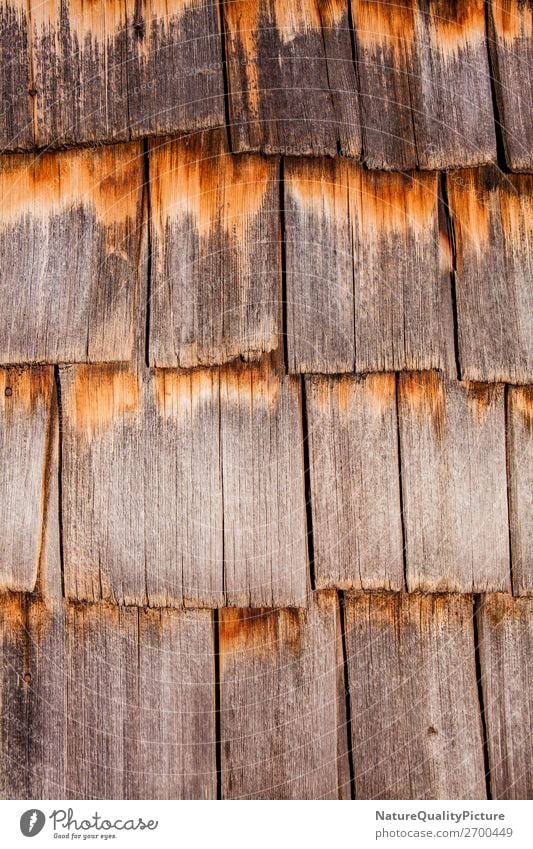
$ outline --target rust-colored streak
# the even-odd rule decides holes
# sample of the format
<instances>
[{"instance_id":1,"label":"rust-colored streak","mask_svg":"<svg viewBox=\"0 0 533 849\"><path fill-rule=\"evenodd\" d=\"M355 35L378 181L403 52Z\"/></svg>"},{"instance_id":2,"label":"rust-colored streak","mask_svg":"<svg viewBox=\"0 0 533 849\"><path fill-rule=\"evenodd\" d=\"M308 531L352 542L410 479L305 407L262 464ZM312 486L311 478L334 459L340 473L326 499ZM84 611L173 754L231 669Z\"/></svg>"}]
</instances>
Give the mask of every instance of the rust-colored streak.
<instances>
[{"instance_id":1,"label":"rust-colored streak","mask_svg":"<svg viewBox=\"0 0 533 849\"><path fill-rule=\"evenodd\" d=\"M475 382L465 382L468 394L468 399L471 408L474 412L475 417L478 422L482 421L489 410L493 405L498 395L500 390L497 385L491 385Z\"/></svg>"},{"instance_id":2,"label":"rust-colored streak","mask_svg":"<svg viewBox=\"0 0 533 849\"><path fill-rule=\"evenodd\" d=\"M347 215L347 203L349 184L349 167L347 163L341 160L326 160L318 161L301 159L290 161L290 166L286 168L285 181L286 191L301 210L310 212L320 217L324 216L333 223L338 219L343 220Z\"/></svg>"},{"instance_id":3,"label":"rust-colored streak","mask_svg":"<svg viewBox=\"0 0 533 849\"><path fill-rule=\"evenodd\" d=\"M522 417L526 429L528 433L533 434L533 386L526 386L522 387L512 387L510 390L510 397L511 409Z\"/></svg>"},{"instance_id":4,"label":"rust-colored streak","mask_svg":"<svg viewBox=\"0 0 533 849\"><path fill-rule=\"evenodd\" d=\"M484 0L473 0L467 3L450 0L439 0L430 4L430 22L429 31L432 45L444 59L454 59L461 51L475 49L484 43L485 33Z\"/></svg>"},{"instance_id":5,"label":"rust-colored streak","mask_svg":"<svg viewBox=\"0 0 533 849\"><path fill-rule=\"evenodd\" d=\"M493 173L491 169L470 169L451 174L447 177L450 205L459 248L466 247L480 255L490 241L491 225L491 194L497 190L497 181L491 179Z\"/></svg>"},{"instance_id":6,"label":"rust-colored streak","mask_svg":"<svg viewBox=\"0 0 533 849\"><path fill-rule=\"evenodd\" d=\"M0 629L5 631L15 639L21 628L25 627L26 618L25 611L25 597L23 594L10 592L0 592Z\"/></svg>"},{"instance_id":7,"label":"rust-colored streak","mask_svg":"<svg viewBox=\"0 0 533 849\"><path fill-rule=\"evenodd\" d=\"M0 369L0 413L8 416L20 412L33 413L38 406L42 405L46 407L50 404L53 382L53 369L49 367L38 367L22 369L13 368L5 369Z\"/></svg>"},{"instance_id":8,"label":"rust-colored streak","mask_svg":"<svg viewBox=\"0 0 533 849\"><path fill-rule=\"evenodd\" d=\"M165 370L155 370L154 386L156 405L159 412L165 419L174 420L186 419L206 404L218 403L218 384L219 376L218 369L197 369L189 371Z\"/></svg>"},{"instance_id":9,"label":"rust-colored streak","mask_svg":"<svg viewBox=\"0 0 533 849\"><path fill-rule=\"evenodd\" d=\"M269 355L265 355L258 362L251 364L242 363L238 361L222 368L220 373L221 379L221 393L226 401L238 404L247 401L252 407L265 408L271 408L278 403L281 385L280 376L273 363L273 358Z\"/></svg>"},{"instance_id":10,"label":"rust-colored streak","mask_svg":"<svg viewBox=\"0 0 533 849\"><path fill-rule=\"evenodd\" d=\"M408 372L402 373L400 378L401 396L404 401L420 420L427 420L432 424L438 434L443 434L446 421L446 403L444 383L441 377L437 371L425 371L423 372Z\"/></svg>"},{"instance_id":11,"label":"rust-colored streak","mask_svg":"<svg viewBox=\"0 0 533 849\"><path fill-rule=\"evenodd\" d=\"M2 209L2 225L17 222L25 216L46 219L49 215L64 209L83 206L93 209L100 222L105 225L112 225L127 219L135 220L142 186L142 154L140 146L135 144L104 147L98 149L56 152L37 155L15 154L4 157L0 163L0 202Z\"/></svg>"},{"instance_id":12,"label":"rust-colored streak","mask_svg":"<svg viewBox=\"0 0 533 849\"><path fill-rule=\"evenodd\" d=\"M401 0L395 3L378 0L352 0L351 4L353 21L358 44L372 55L376 57L381 57L385 54L390 55L397 66L403 64L410 56L414 46L415 29L414 0Z\"/></svg>"},{"instance_id":13,"label":"rust-colored streak","mask_svg":"<svg viewBox=\"0 0 533 849\"><path fill-rule=\"evenodd\" d=\"M351 197L355 206L353 219L358 221L360 229L368 236L372 235L376 237L393 232L413 232L418 235L426 234L437 220L437 204L438 196L437 175L433 173L412 175L372 172L355 167L351 169L352 175Z\"/></svg>"},{"instance_id":14,"label":"rust-colored streak","mask_svg":"<svg viewBox=\"0 0 533 849\"><path fill-rule=\"evenodd\" d=\"M533 40L533 5L527 0L491 0L491 13L496 37L509 44L518 39L524 39Z\"/></svg>"},{"instance_id":15,"label":"rust-colored streak","mask_svg":"<svg viewBox=\"0 0 533 849\"><path fill-rule=\"evenodd\" d=\"M127 367L105 364L100 365L81 365L75 367L69 409L73 426L89 435L107 430L114 422L134 413L140 408L140 389L138 376Z\"/></svg>"},{"instance_id":16,"label":"rust-colored streak","mask_svg":"<svg viewBox=\"0 0 533 849\"><path fill-rule=\"evenodd\" d=\"M220 610L220 650L222 663L229 654L247 653L252 652L254 656L265 660L274 659L284 653L299 654L301 650L303 630L306 618L305 609L285 608L280 610L264 609L236 609L228 608Z\"/></svg>"}]
</instances>

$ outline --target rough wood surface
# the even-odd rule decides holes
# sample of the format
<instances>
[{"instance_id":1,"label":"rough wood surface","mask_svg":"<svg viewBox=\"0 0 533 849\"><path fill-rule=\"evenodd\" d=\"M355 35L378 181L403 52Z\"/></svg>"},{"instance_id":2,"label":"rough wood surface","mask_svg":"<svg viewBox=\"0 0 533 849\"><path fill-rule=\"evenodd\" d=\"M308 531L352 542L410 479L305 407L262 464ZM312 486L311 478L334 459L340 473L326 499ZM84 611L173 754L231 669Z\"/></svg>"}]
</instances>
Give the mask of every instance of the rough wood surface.
<instances>
[{"instance_id":1,"label":"rough wood surface","mask_svg":"<svg viewBox=\"0 0 533 849\"><path fill-rule=\"evenodd\" d=\"M369 167L402 170L418 167L430 169L480 164L496 159L496 147L485 31L483 0L457 4L449 1L407 0L392 4L366 0L351 0L354 29L358 77L359 81L364 158Z\"/></svg>"},{"instance_id":2,"label":"rough wood surface","mask_svg":"<svg viewBox=\"0 0 533 849\"><path fill-rule=\"evenodd\" d=\"M448 342L453 333L450 316L444 310L444 299L450 295L443 287L439 267L438 187L436 175L376 174L339 159L314 161L300 160L287 161L285 171L285 202L287 277L287 322L289 370L306 372L389 371L406 368L421 369L446 366Z\"/></svg>"},{"instance_id":3,"label":"rough wood surface","mask_svg":"<svg viewBox=\"0 0 533 849\"><path fill-rule=\"evenodd\" d=\"M31 591L35 588L43 544L45 512L48 508L49 491L47 466L52 437L52 418L53 368L39 368L34 370L0 369L0 464L2 471L0 478L0 537L2 541L0 559L0 590Z\"/></svg>"},{"instance_id":4,"label":"rough wood surface","mask_svg":"<svg viewBox=\"0 0 533 849\"><path fill-rule=\"evenodd\" d=\"M164 143L154 142L150 150L152 257L150 312L150 360L155 366L184 368L222 363L243 355L254 357L278 347L281 283L279 192L279 166L277 160L258 156L235 157L228 154L224 131Z\"/></svg>"},{"instance_id":5,"label":"rough wood surface","mask_svg":"<svg viewBox=\"0 0 533 849\"><path fill-rule=\"evenodd\" d=\"M361 799L485 799L485 784L481 717L477 691L471 598L467 596L425 596L418 594L346 594L345 625L356 794Z\"/></svg>"},{"instance_id":6,"label":"rough wood surface","mask_svg":"<svg viewBox=\"0 0 533 849\"><path fill-rule=\"evenodd\" d=\"M513 592L518 595L533 594L533 457L532 453L533 421L533 387L509 387L507 398L507 446L511 551L512 563Z\"/></svg>"},{"instance_id":7,"label":"rough wood surface","mask_svg":"<svg viewBox=\"0 0 533 849\"><path fill-rule=\"evenodd\" d=\"M0 151L30 148L33 140L32 111L32 82L30 76L30 59L28 29L28 0L0 0L0 60L2 68L0 75Z\"/></svg>"},{"instance_id":8,"label":"rough wood surface","mask_svg":"<svg viewBox=\"0 0 533 849\"><path fill-rule=\"evenodd\" d=\"M230 127L233 149L237 151L261 150L267 153L307 154L336 154L338 144L345 153L356 156L360 153L360 127L347 4L341 0L325 3L315 0L300 0L291 4L278 0L224 0L223 9L228 66Z\"/></svg>"},{"instance_id":9,"label":"rough wood surface","mask_svg":"<svg viewBox=\"0 0 533 849\"><path fill-rule=\"evenodd\" d=\"M504 388L500 385L487 386L446 380L435 372L401 374L399 378L399 413L402 485L406 542L407 589L434 592L448 591L459 592L509 590L510 574L506 466Z\"/></svg>"},{"instance_id":10,"label":"rough wood surface","mask_svg":"<svg viewBox=\"0 0 533 849\"><path fill-rule=\"evenodd\" d=\"M27 683L24 679L25 629L25 601L23 596L1 593L0 598L0 799L28 799L29 793L28 738L27 709Z\"/></svg>"},{"instance_id":11,"label":"rough wood surface","mask_svg":"<svg viewBox=\"0 0 533 849\"><path fill-rule=\"evenodd\" d=\"M339 378L319 377L306 378L306 397L309 443L309 459L311 482L315 581L317 588L329 587L365 589L403 589L403 549L400 498L395 376L391 375L369 375L366 379L344 376Z\"/></svg>"},{"instance_id":12,"label":"rough wood surface","mask_svg":"<svg viewBox=\"0 0 533 849\"><path fill-rule=\"evenodd\" d=\"M123 360L130 358L133 341L133 313L137 287L139 240L138 230L141 226L142 163L140 146L134 145L36 156L15 154L4 157L0 163L0 202L2 209L0 230L0 363L14 363Z\"/></svg>"},{"instance_id":13,"label":"rough wood surface","mask_svg":"<svg viewBox=\"0 0 533 849\"><path fill-rule=\"evenodd\" d=\"M31 0L32 48L36 95L34 140L40 147L127 139L153 133L188 132L224 123L222 56L215 4L208 0L169 0L150 0L140 3L135 0L108 0L104 3L84 3L79 0L54 0L50 3Z\"/></svg>"},{"instance_id":14,"label":"rough wood surface","mask_svg":"<svg viewBox=\"0 0 533 849\"><path fill-rule=\"evenodd\" d=\"M533 171L533 122L531 118L533 111L533 11L530 3L520 0L489 0L489 45L495 82L495 90L506 158L508 164L513 171Z\"/></svg>"},{"instance_id":15,"label":"rough wood surface","mask_svg":"<svg viewBox=\"0 0 533 849\"><path fill-rule=\"evenodd\" d=\"M337 762L337 699L344 697L337 690L337 602L335 594L328 592L312 596L307 610L223 610L220 615L220 693L222 798L285 799L333 799L338 797L339 776Z\"/></svg>"},{"instance_id":16,"label":"rough wood surface","mask_svg":"<svg viewBox=\"0 0 533 849\"><path fill-rule=\"evenodd\" d=\"M456 283L459 353L462 377L469 380L526 383L533 381L533 305L531 281L533 277L531 246L533 238L533 176L506 176L494 167L453 173L447 176L449 202L454 226L457 254Z\"/></svg>"},{"instance_id":17,"label":"rough wood surface","mask_svg":"<svg viewBox=\"0 0 533 849\"><path fill-rule=\"evenodd\" d=\"M531 659L533 651L533 599L514 599L509 596L498 594L482 597L477 613L479 626L479 644L481 679L486 723L492 799L531 799L533 792L533 777L531 769L533 746L531 714L533 707L532 702Z\"/></svg>"}]
</instances>

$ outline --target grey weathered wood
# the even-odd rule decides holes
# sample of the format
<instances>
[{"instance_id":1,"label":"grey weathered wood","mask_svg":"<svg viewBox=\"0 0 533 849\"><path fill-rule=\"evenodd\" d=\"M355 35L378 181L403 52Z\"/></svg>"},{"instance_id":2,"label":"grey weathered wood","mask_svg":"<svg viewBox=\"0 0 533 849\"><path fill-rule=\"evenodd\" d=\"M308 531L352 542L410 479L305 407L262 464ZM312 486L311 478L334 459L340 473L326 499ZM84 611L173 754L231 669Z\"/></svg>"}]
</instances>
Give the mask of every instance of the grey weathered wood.
<instances>
[{"instance_id":1,"label":"grey weathered wood","mask_svg":"<svg viewBox=\"0 0 533 849\"><path fill-rule=\"evenodd\" d=\"M451 294L443 287L439 266L438 185L435 174L378 174L338 159L333 161L291 160L286 163L285 202L287 273L287 324L289 367L291 371L337 373L355 370L360 372L447 367L449 342L453 332L450 313L442 307Z\"/></svg>"},{"instance_id":2,"label":"grey weathered wood","mask_svg":"<svg viewBox=\"0 0 533 849\"><path fill-rule=\"evenodd\" d=\"M509 387L507 398L507 435L510 535L512 563L513 592L518 595L533 594L533 533L532 529L533 511L533 465L532 450L533 420L533 387Z\"/></svg>"},{"instance_id":3,"label":"grey weathered wood","mask_svg":"<svg viewBox=\"0 0 533 849\"><path fill-rule=\"evenodd\" d=\"M88 4L75 0L47 3L31 0L32 47L36 94L35 141L40 146L119 140L160 132L187 132L224 123L222 57L215 5L208 0L193 0L184 4L181 0L137 2L132 0Z\"/></svg>"},{"instance_id":4,"label":"grey weathered wood","mask_svg":"<svg viewBox=\"0 0 533 849\"><path fill-rule=\"evenodd\" d=\"M496 159L496 147L485 31L483 0L460 5L446 0L437 2L404 0L399 4L354 0L351 4L354 26L362 121L364 159L370 167L402 170L417 167L432 169L482 164Z\"/></svg>"},{"instance_id":5,"label":"grey weathered wood","mask_svg":"<svg viewBox=\"0 0 533 849\"><path fill-rule=\"evenodd\" d=\"M27 684L23 678L26 671L24 660L26 646L25 633L26 614L24 597L20 595L1 593L0 598L0 799L26 799L29 794L28 739L27 710Z\"/></svg>"},{"instance_id":6,"label":"grey weathered wood","mask_svg":"<svg viewBox=\"0 0 533 849\"><path fill-rule=\"evenodd\" d=\"M136 144L72 152L50 153L37 157L15 154L4 157L0 163L0 195L2 210L0 231L0 363L124 360L131 355L133 340L133 310L137 284L138 231L141 225L142 163L140 147Z\"/></svg>"},{"instance_id":7,"label":"grey weathered wood","mask_svg":"<svg viewBox=\"0 0 533 849\"><path fill-rule=\"evenodd\" d=\"M306 378L306 394L312 503L315 579L317 588L330 587L366 589L403 589L403 548L400 499L395 374L369 376L363 379L347 376L337 378L321 377Z\"/></svg>"},{"instance_id":8,"label":"grey weathered wood","mask_svg":"<svg viewBox=\"0 0 533 849\"><path fill-rule=\"evenodd\" d=\"M447 176L449 202L455 231L457 255L456 288L459 352L462 378L473 380L527 383L533 381L533 305L531 281L533 272L530 245L533 234L533 177L506 175L493 168L457 172Z\"/></svg>"},{"instance_id":9,"label":"grey weathered wood","mask_svg":"<svg viewBox=\"0 0 533 849\"><path fill-rule=\"evenodd\" d=\"M489 45L495 82L495 90L507 163L512 170L521 171L529 171L533 169L533 122L531 118L533 107L533 16L530 4L521 0L489 0Z\"/></svg>"},{"instance_id":10,"label":"grey weathered wood","mask_svg":"<svg viewBox=\"0 0 533 849\"><path fill-rule=\"evenodd\" d=\"M305 606L308 573L300 384L296 377L279 377L267 360L254 367L244 366L222 370L220 381L220 430L224 512L224 557L226 601L229 606L253 607Z\"/></svg>"},{"instance_id":11,"label":"grey weathered wood","mask_svg":"<svg viewBox=\"0 0 533 849\"><path fill-rule=\"evenodd\" d=\"M357 157L360 151L360 126L347 6L343 1L325 4L315 0L301 0L296 4L289 5L281 0L260 0L253 2L228 0L222 4L228 64L230 127L233 149L238 151L261 150L267 153L314 154L336 154L338 141L342 151Z\"/></svg>"},{"instance_id":12,"label":"grey weathered wood","mask_svg":"<svg viewBox=\"0 0 533 849\"><path fill-rule=\"evenodd\" d=\"M337 700L344 697L337 690L337 601L334 593L327 592L311 596L308 610L277 610L227 609L220 613L220 675L221 765L223 798L284 799L331 799L339 796L339 780L337 764Z\"/></svg>"},{"instance_id":13,"label":"grey weathered wood","mask_svg":"<svg viewBox=\"0 0 533 849\"><path fill-rule=\"evenodd\" d=\"M500 385L483 385L447 380L435 372L401 374L399 380L399 407L401 466L406 544L407 589L434 592L448 591L457 592L508 590L510 586L509 542L505 453L505 425L504 388Z\"/></svg>"},{"instance_id":14,"label":"grey weathered wood","mask_svg":"<svg viewBox=\"0 0 533 849\"><path fill-rule=\"evenodd\" d=\"M281 283L281 256L279 244L279 167L277 161L258 156L235 157L228 154L224 130L164 143L154 142L150 148L152 259L150 311L150 362L159 367L189 367L222 363L243 355L256 356L278 347Z\"/></svg>"},{"instance_id":15,"label":"grey weathered wood","mask_svg":"<svg viewBox=\"0 0 533 849\"><path fill-rule=\"evenodd\" d=\"M45 511L58 508L50 504L48 456L52 446L52 416L53 368L39 368L34 370L0 369L0 464L2 471L0 478L0 502L3 506L0 515L0 537L2 541L0 557L0 590L31 591L35 588L43 544Z\"/></svg>"},{"instance_id":16,"label":"grey weathered wood","mask_svg":"<svg viewBox=\"0 0 533 849\"><path fill-rule=\"evenodd\" d=\"M466 596L372 593L346 595L345 624L356 794L361 799L485 799L485 783L480 709L477 692L471 597Z\"/></svg>"},{"instance_id":17,"label":"grey weathered wood","mask_svg":"<svg viewBox=\"0 0 533 849\"><path fill-rule=\"evenodd\" d=\"M492 799L530 799L533 792L533 778L531 770L532 744L531 658L533 650L533 601L529 599L515 599L505 594L482 596L478 610L480 667L487 736Z\"/></svg>"},{"instance_id":18,"label":"grey weathered wood","mask_svg":"<svg viewBox=\"0 0 533 849\"><path fill-rule=\"evenodd\" d=\"M0 7L0 150L9 150L24 149L30 147L33 141L31 80L30 75L30 60L28 30L28 0L1 0Z\"/></svg>"}]
</instances>

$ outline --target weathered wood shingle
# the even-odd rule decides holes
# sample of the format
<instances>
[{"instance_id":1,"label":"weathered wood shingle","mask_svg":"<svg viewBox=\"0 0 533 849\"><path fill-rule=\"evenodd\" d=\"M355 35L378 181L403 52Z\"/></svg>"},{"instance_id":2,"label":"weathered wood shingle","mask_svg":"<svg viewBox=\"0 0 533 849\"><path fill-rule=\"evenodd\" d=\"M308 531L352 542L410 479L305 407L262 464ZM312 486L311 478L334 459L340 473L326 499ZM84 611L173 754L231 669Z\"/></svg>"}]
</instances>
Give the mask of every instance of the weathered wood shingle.
<instances>
[{"instance_id":1,"label":"weathered wood shingle","mask_svg":"<svg viewBox=\"0 0 533 849\"><path fill-rule=\"evenodd\" d=\"M0 0L0 60L1 64L0 81L0 151L30 148L33 142L32 103L33 88L30 73L30 53L28 15L28 0Z\"/></svg>"},{"instance_id":2,"label":"weathered wood shingle","mask_svg":"<svg viewBox=\"0 0 533 849\"><path fill-rule=\"evenodd\" d=\"M510 589L510 572L505 443L505 411L503 386L472 384L446 380L436 372L412 373L399 375L399 414L402 484L406 541L406 561L408 589L435 592L447 591L460 592L506 590Z\"/></svg>"},{"instance_id":3,"label":"weathered wood shingle","mask_svg":"<svg viewBox=\"0 0 533 849\"><path fill-rule=\"evenodd\" d=\"M346 595L345 624L355 783L358 799L485 799L482 728L476 681L471 597L465 596L425 596L418 594L370 594Z\"/></svg>"},{"instance_id":4,"label":"weathered wood shingle","mask_svg":"<svg viewBox=\"0 0 533 849\"><path fill-rule=\"evenodd\" d=\"M281 282L281 269L278 164L275 159L257 156L232 156L228 153L223 130L166 143L154 142L150 149L152 251L153 258L150 305L150 362L161 367L190 367L222 363L243 355L256 356L278 347Z\"/></svg>"},{"instance_id":5,"label":"weathered wood shingle","mask_svg":"<svg viewBox=\"0 0 533 849\"><path fill-rule=\"evenodd\" d=\"M518 595L533 594L533 393L533 387L509 387L507 398L507 447L511 554L512 564L513 592Z\"/></svg>"},{"instance_id":6,"label":"weathered wood shingle","mask_svg":"<svg viewBox=\"0 0 533 849\"><path fill-rule=\"evenodd\" d=\"M0 204L2 208L0 223L0 363L21 363L124 360L130 358L133 344L133 316L139 272L137 265L142 214L142 163L140 146L130 145L38 156L13 154L0 159Z\"/></svg>"}]
</instances>

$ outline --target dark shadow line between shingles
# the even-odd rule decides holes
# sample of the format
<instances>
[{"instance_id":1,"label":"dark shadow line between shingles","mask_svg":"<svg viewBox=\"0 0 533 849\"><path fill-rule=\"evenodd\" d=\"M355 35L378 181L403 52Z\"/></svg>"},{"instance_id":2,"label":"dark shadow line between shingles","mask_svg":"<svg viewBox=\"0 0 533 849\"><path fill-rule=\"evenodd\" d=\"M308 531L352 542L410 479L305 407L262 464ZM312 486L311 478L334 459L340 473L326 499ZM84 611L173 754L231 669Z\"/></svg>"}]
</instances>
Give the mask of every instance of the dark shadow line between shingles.
<instances>
[{"instance_id":1,"label":"dark shadow line between shingles","mask_svg":"<svg viewBox=\"0 0 533 849\"><path fill-rule=\"evenodd\" d=\"M482 732L483 756L485 777L486 793L487 800L492 800L491 781L486 714L484 701L482 675L479 640L479 625L478 621L480 613L481 599L480 595L473 595L473 609L472 613L474 642L476 684L477 688Z\"/></svg>"},{"instance_id":2,"label":"dark shadow line between shingles","mask_svg":"<svg viewBox=\"0 0 533 849\"><path fill-rule=\"evenodd\" d=\"M56 397L58 428L57 464L58 486L57 490L58 494L57 502L58 518L59 548L61 595L65 599L64 539L63 516L63 485L62 481L63 473L63 413L60 374L59 365L54 365L54 380Z\"/></svg>"},{"instance_id":3,"label":"dark shadow line between shingles","mask_svg":"<svg viewBox=\"0 0 533 849\"><path fill-rule=\"evenodd\" d=\"M511 522L512 515L511 512L511 459L510 455L511 451L509 417L509 406L510 402L509 395L509 384L504 384L504 425L505 447L506 481L507 507L508 540L509 552L509 566L511 593L516 596L518 592L515 593L513 569L513 550L512 545Z\"/></svg>"},{"instance_id":4,"label":"dark shadow line between shingles","mask_svg":"<svg viewBox=\"0 0 533 849\"><path fill-rule=\"evenodd\" d=\"M447 233L451 251L452 261L452 267L450 273L450 284L452 309L454 348L455 361L457 380L461 381L461 366L459 342L459 332L457 302L457 248L455 228L449 205L448 191L447 186L447 178L445 173L441 172L439 176L439 196L438 200L445 218Z\"/></svg>"},{"instance_id":5,"label":"dark shadow line between shingles","mask_svg":"<svg viewBox=\"0 0 533 849\"><path fill-rule=\"evenodd\" d=\"M314 592L316 588L315 563L314 538L312 510L311 476L310 469L309 432L307 409L307 399L305 381L305 376L301 375L300 379L301 387L301 420L304 468L304 489L306 520L306 531L307 549L311 590Z\"/></svg>"},{"instance_id":6,"label":"dark shadow line between shingles","mask_svg":"<svg viewBox=\"0 0 533 849\"><path fill-rule=\"evenodd\" d=\"M489 0L484 0L485 34L485 42L489 72L489 78L491 93L495 133L497 161L498 168L505 173L509 173L505 151L505 146L503 132L503 127L500 116L500 109L498 104L497 87L499 84L499 75L497 67L497 57L495 52L491 48L491 43L494 43L494 38L491 32Z\"/></svg>"},{"instance_id":7,"label":"dark shadow line between shingles","mask_svg":"<svg viewBox=\"0 0 533 849\"><path fill-rule=\"evenodd\" d=\"M346 720L347 752L350 781L350 796L351 800L356 800L356 783L353 753L352 719L351 700L349 682L348 662L346 640L345 609L345 595L343 591L338 591L339 613L340 617L341 635L343 662L343 678L345 705L345 714Z\"/></svg>"},{"instance_id":8,"label":"dark shadow line between shingles","mask_svg":"<svg viewBox=\"0 0 533 849\"><path fill-rule=\"evenodd\" d=\"M224 92L223 91L224 105L225 126L227 143L227 148L230 153L232 152L230 108L229 104L230 96L229 84L228 63L226 44L227 43L223 4L225 0L217 0L219 29L220 36L221 52L222 75Z\"/></svg>"},{"instance_id":9,"label":"dark shadow line between shingles","mask_svg":"<svg viewBox=\"0 0 533 849\"><path fill-rule=\"evenodd\" d=\"M404 508L403 478L402 461L400 418L399 387L399 373L395 373L395 402L396 424L397 455L399 482L399 500L402 540L402 554L403 572L404 590L408 593L407 557L406 546L406 532Z\"/></svg>"},{"instance_id":10,"label":"dark shadow line between shingles","mask_svg":"<svg viewBox=\"0 0 533 849\"><path fill-rule=\"evenodd\" d=\"M142 209L147 218L146 222L147 232L147 262L145 287L141 286L140 297L145 296L145 327L144 350L145 365L149 369L151 316L152 276L152 213L150 183L149 152L149 144L146 138L143 141L143 190ZM139 348L141 343L139 339Z\"/></svg>"},{"instance_id":11,"label":"dark shadow line between shingles","mask_svg":"<svg viewBox=\"0 0 533 849\"><path fill-rule=\"evenodd\" d=\"M287 267L286 234L285 195L284 157L281 156L279 162L279 204L280 226L281 280L281 345L283 353L284 370L287 374L289 370L288 336L288 313L287 290Z\"/></svg>"},{"instance_id":12,"label":"dark shadow line between shingles","mask_svg":"<svg viewBox=\"0 0 533 849\"><path fill-rule=\"evenodd\" d=\"M216 779L216 800L222 800L222 777L221 748L222 744L221 737L221 693L220 670L220 639L219 635L220 621L219 610L215 608L213 611L214 659L215 687L215 757Z\"/></svg>"}]
</instances>

